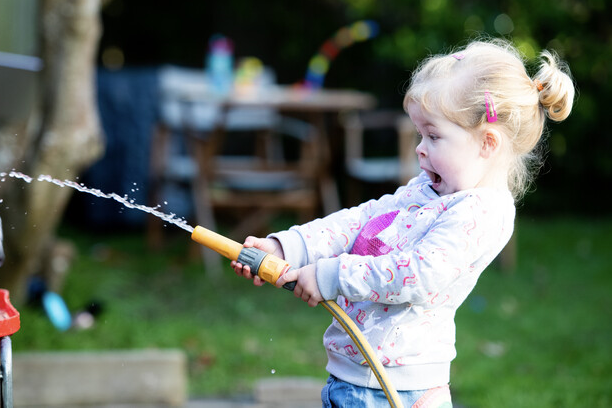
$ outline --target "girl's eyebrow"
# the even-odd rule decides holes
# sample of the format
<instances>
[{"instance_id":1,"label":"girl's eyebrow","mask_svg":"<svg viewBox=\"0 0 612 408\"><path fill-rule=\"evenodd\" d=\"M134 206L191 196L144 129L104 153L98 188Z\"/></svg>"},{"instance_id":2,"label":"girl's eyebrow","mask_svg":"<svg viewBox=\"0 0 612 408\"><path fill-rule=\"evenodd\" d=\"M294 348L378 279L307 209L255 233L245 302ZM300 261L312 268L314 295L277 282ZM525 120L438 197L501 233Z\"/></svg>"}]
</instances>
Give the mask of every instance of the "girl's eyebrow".
<instances>
[{"instance_id":1,"label":"girl's eyebrow","mask_svg":"<svg viewBox=\"0 0 612 408\"><path fill-rule=\"evenodd\" d=\"M422 124L423 128L432 128L437 129L437 127L434 123L429 120L424 120Z\"/></svg>"}]
</instances>

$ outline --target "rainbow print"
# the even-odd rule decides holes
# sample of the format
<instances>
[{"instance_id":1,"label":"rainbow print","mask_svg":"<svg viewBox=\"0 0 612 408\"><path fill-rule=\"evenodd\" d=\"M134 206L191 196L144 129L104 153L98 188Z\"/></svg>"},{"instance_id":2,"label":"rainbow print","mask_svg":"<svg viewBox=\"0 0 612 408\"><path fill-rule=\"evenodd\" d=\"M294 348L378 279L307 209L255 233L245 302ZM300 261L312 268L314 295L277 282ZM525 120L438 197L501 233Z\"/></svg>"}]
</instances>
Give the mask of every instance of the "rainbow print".
<instances>
[{"instance_id":1,"label":"rainbow print","mask_svg":"<svg viewBox=\"0 0 612 408\"><path fill-rule=\"evenodd\" d=\"M392 283L395 279L395 275L392 269L390 268L386 268L390 275L389 279L387 279L387 283Z\"/></svg>"},{"instance_id":2,"label":"rainbow print","mask_svg":"<svg viewBox=\"0 0 612 408\"><path fill-rule=\"evenodd\" d=\"M348 235L346 233L342 233L340 234L343 238L344 236L344 240L343 247L346 249L348 246L350 241Z\"/></svg>"},{"instance_id":3,"label":"rainbow print","mask_svg":"<svg viewBox=\"0 0 612 408\"><path fill-rule=\"evenodd\" d=\"M407 211L410 212L415 211L421 208L422 206L418 204L411 204L407 207Z\"/></svg>"}]
</instances>

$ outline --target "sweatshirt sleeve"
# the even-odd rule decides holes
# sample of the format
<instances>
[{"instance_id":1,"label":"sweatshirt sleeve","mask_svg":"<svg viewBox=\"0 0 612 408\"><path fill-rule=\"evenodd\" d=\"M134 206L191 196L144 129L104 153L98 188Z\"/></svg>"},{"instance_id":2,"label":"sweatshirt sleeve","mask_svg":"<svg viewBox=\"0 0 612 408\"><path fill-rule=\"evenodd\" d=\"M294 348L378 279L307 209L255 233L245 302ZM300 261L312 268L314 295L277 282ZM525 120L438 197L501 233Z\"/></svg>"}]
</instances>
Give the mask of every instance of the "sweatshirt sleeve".
<instances>
[{"instance_id":1,"label":"sweatshirt sleeve","mask_svg":"<svg viewBox=\"0 0 612 408\"><path fill-rule=\"evenodd\" d=\"M274 238L279 241L283 250L285 260L294 268L299 268L308 264L308 254L303 239L297 231L291 229L289 230L275 233L268 235L268 238Z\"/></svg>"},{"instance_id":2,"label":"sweatshirt sleeve","mask_svg":"<svg viewBox=\"0 0 612 408\"><path fill-rule=\"evenodd\" d=\"M278 239L283 249L286 261L296 268L311 264L323 259L334 258L351 251L353 245L361 229L376 212L392 205L395 199L395 195L387 194L376 200L371 200L356 207L340 210L325 217L317 219L302 225L293 226L289 230L270 234L269 237Z\"/></svg>"},{"instance_id":3,"label":"sweatshirt sleeve","mask_svg":"<svg viewBox=\"0 0 612 408\"><path fill-rule=\"evenodd\" d=\"M326 299L335 299L339 294L351 301L368 300L391 304L398 303L411 303L416 304L430 302L459 278L468 274L480 274L506 244L511 236L514 217L514 205L490 205L499 203L494 201L483 202L479 197L465 199L443 212L430 226L424 235L413 244L379 257L342 254L335 260L320 260L317 264L317 279L322 296Z\"/></svg>"}]
</instances>

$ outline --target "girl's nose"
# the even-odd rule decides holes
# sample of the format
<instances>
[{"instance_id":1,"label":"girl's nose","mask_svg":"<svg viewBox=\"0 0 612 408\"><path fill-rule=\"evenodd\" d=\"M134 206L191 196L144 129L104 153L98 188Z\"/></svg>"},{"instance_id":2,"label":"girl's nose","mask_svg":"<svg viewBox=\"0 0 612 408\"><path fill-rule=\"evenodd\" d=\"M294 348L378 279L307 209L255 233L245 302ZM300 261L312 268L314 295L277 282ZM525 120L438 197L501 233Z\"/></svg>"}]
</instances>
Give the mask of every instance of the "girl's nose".
<instances>
[{"instance_id":1,"label":"girl's nose","mask_svg":"<svg viewBox=\"0 0 612 408\"><path fill-rule=\"evenodd\" d=\"M423 140L421 139L420 143L417 146L415 150L418 157L425 157L426 155L426 153L425 148L423 144Z\"/></svg>"}]
</instances>

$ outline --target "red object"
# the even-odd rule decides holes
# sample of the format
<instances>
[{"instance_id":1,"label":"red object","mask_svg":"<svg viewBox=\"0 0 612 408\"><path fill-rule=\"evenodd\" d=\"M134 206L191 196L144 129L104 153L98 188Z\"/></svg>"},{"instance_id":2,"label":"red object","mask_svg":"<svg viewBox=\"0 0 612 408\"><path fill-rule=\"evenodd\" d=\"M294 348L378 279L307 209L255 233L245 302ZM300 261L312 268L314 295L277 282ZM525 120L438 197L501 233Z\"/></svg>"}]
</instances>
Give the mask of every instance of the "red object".
<instances>
[{"instance_id":1,"label":"red object","mask_svg":"<svg viewBox=\"0 0 612 408\"><path fill-rule=\"evenodd\" d=\"M9 297L9 291L5 289L0 289L0 337L8 336L18 331L20 327L20 316L18 311L14 308L10 302Z\"/></svg>"},{"instance_id":2,"label":"red object","mask_svg":"<svg viewBox=\"0 0 612 408\"><path fill-rule=\"evenodd\" d=\"M328 60L333 60L337 56L340 51L340 50L336 44L332 40L328 40L321 46L320 51L330 59Z\"/></svg>"}]
</instances>

